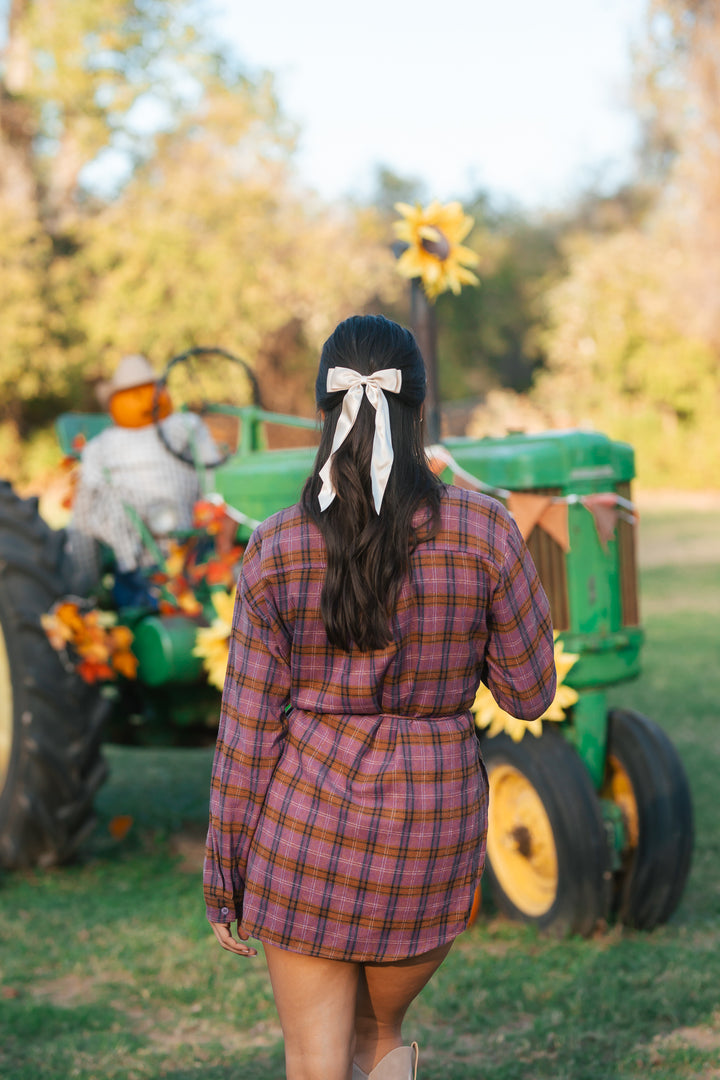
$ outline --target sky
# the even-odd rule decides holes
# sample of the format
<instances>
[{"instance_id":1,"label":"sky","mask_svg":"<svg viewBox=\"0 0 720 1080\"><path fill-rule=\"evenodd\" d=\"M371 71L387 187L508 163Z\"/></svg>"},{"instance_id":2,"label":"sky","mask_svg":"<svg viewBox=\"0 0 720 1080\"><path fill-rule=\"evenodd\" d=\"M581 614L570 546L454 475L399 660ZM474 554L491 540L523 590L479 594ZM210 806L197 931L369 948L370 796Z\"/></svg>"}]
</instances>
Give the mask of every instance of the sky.
<instances>
[{"instance_id":1,"label":"sky","mask_svg":"<svg viewBox=\"0 0 720 1080\"><path fill-rule=\"evenodd\" d=\"M378 164L424 182L428 198L464 198L482 189L499 199L531 208L557 206L597 178L606 185L629 174L637 132L630 105L631 47L640 39L647 0L403 0L267 0L214 0L217 29L234 47L251 72L273 71L283 112L300 126L297 165L301 180L327 200L371 195Z\"/></svg>"}]
</instances>

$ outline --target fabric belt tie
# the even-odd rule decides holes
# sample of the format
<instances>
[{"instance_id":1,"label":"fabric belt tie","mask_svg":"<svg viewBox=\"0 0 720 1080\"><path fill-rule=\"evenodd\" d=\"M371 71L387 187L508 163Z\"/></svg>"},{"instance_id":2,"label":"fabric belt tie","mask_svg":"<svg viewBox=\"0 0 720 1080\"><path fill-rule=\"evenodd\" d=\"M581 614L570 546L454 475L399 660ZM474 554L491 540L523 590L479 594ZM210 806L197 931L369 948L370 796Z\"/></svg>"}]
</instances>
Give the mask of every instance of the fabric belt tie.
<instances>
[{"instance_id":1,"label":"fabric belt tie","mask_svg":"<svg viewBox=\"0 0 720 1080\"><path fill-rule=\"evenodd\" d=\"M327 392L345 391L341 413L337 423L330 455L319 473L323 485L318 497L321 511L325 511L331 504L337 494L331 478L331 472L334 456L354 426L364 394L375 410L375 431L373 441L371 465L371 483L375 510L379 514L394 459L388 403L384 392L399 393L402 383L402 372L398 369L384 369L364 376L354 370L342 367L334 367L329 370L327 378Z\"/></svg>"}]
</instances>

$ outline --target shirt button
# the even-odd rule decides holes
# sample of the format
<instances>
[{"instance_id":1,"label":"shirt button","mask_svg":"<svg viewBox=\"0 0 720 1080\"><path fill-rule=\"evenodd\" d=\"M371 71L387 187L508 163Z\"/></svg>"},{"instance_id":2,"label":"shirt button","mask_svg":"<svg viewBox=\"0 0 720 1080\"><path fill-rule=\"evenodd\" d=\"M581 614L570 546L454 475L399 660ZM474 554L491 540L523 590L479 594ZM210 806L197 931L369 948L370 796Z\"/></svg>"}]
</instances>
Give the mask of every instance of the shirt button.
<instances>
[{"instance_id":1,"label":"shirt button","mask_svg":"<svg viewBox=\"0 0 720 1080\"><path fill-rule=\"evenodd\" d=\"M223 907L221 910L221 914L225 915L229 914L229 910L227 907Z\"/></svg>"}]
</instances>

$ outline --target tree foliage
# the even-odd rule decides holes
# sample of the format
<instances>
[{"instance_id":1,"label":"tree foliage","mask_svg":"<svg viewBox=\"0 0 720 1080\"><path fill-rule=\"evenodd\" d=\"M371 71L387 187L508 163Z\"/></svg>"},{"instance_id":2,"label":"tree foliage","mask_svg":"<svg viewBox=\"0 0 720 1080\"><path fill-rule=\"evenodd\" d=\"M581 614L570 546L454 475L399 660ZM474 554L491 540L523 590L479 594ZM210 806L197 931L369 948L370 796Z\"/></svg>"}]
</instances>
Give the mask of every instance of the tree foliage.
<instances>
[{"instance_id":1,"label":"tree foliage","mask_svg":"<svg viewBox=\"0 0 720 1080\"><path fill-rule=\"evenodd\" d=\"M543 363L543 352L537 330L541 314L537 304L540 287L560 265L558 242L564 226L561 218L542 217L534 221L516 210L497 210L486 192L479 191L463 203L464 209L475 219L475 226L464 243L478 254L480 262L476 270L481 280L481 287L465 287L459 296L447 292L437 299L439 371L441 400L447 405L469 399L477 400L498 387L527 392L535 370ZM373 206L382 217L388 234L398 217L395 202L422 203L429 201L423 185L415 178L403 178L384 166L377 170ZM406 290L388 312L402 322L410 323L409 296Z\"/></svg>"},{"instance_id":2,"label":"tree foliage","mask_svg":"<svg viewBox=\"0 0 720 1080\"><path fill-rule=\"evenodd\" d=\"M293 326L294 364L306 365L308 387L318 344L337 320L396 288L391 257L376 214L332 211L299 188L293 170L294 133L279 109L270 77L248 78L228 54L201 35L198 5L185 0L77 0L70 5L53 0L10 0L0 75L0 285L4 299L0 328L0 418L22 435L66 406L93 407L92 382L112 370L123 352L144 351L157 366L192 344L219 344L254 360L285 326ZM313 407L308 393L297 409ZM272 406L275 389L269 386L265 398Z\"/></svg>"},{"instance_id":3,"label":"tree foliage","mask_svg":"<svg viewBox=\"0 0 720 1080\"><path fill-rule=\"evenodd\" d=\"M506 388L516 392L526 392L544 359L541 341L537 333L541 316L537 303L540 289L559 267L559 223L548 217L532 221L518 212L495 212L486 196L481 193L468 206L468 212L476 216L477 228L467 242L480 256L480 288L466 290L458 297L441 297L437 305L440 325L439 344L443 360L442 381L443 396L448 400L485 395L496 388Z\"/></svg>"},{"instance_id":4,"label":"tree foliage","mask_svg":"<svg viewBox=\"0 0 720 1080\"><path fill-rule=\"evenodd\" d=\"M645 172L640 178L634 216L610 231L587 226L564 238L566 273L543 297L548 327L543 339L547 355L546 370L537 383L537 400L562 423L587 422L635 444L640 478L649 484L671 486L717 486L720 457L715 431L720 403L720 317L717 299L720 281L720 8L702 0L654 0L650 5L647 48L638 60L645 131Z\"/></svg>"}]
</instances>

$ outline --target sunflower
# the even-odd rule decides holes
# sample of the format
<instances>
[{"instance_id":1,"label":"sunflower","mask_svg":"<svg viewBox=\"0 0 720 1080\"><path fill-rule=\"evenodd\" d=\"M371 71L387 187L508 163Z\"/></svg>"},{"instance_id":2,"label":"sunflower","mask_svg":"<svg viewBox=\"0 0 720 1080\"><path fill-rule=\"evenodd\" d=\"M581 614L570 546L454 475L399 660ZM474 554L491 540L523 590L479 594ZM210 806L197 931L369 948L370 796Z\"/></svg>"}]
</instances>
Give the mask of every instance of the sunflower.
<instances>
[{"instance_id":1,"label":"sunflower","mask_svg":"<svg viewBox=\"0 0 720 1080\"><path fill-rule=\"evenodd\" d=\"M471 216L465 215L460 202L452 202L443 206L436 200L424 209L418 203L414 207L402 202L394 204L403 219L393 224L396 237L409 245L398 260L397 268L403 277L421 279L427 296L431 300L449 289L459 295L463 284L479 285L479 278L467 267L478 265L478 255L461 243L473 227L474 221Z\"/></svg>"},{"instance_id":2,"label":"sunflower","mask_svg":"<svg viewBox=\"0 0 720 1080\"><path fill-rule=\"evenodd\" d=\"M235 592L228 593L221 591L214 591L210 597L217 616L209 627L198 629L196 633L196 643L192 654L203 659L203 665L207 674L208 682L219 690L223 690L229 652L229 641L232 629L232 621L235 599Z\"/></svg>"},{"instance_id":3,"label":"sunflower","mask_svg":"<svg viewBox=\"0 0 720 1080\"><path fill-rule=\"evenodd\" d=\"M481 684L472 707L477 727L488 729L488 736L492 737L504 731L516 742L521 741L526 731L530 731L536 738L542 734L542 720L561 721L565 718L565 711L578 700L578 693L563 682L569 671L579 658L579 654L565 653L562 641L558 641L556 636L554 652L557 675L557 689L553 701L541 717L529 722L517 718L504 711L495 701L490 691L485 685Z\"/></svg>"}]
</instances>

